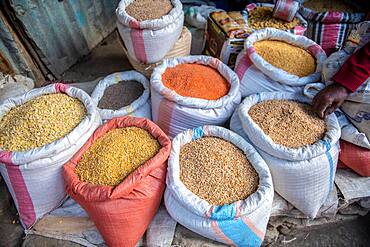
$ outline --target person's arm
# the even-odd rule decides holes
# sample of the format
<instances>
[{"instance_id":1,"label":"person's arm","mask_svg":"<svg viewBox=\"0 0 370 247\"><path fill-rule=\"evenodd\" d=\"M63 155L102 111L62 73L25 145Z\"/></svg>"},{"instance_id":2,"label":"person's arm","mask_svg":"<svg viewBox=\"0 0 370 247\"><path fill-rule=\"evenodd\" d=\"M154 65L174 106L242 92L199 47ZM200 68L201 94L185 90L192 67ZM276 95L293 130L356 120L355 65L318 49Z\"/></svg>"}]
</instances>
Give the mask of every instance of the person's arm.
<instances>
[{"instance_id":1,"label":"person's arm","mask_svg":"<svg viewBox=\"0 0 370 247\"><path fill-rule=\"evenodd\" d=\"M313 108L319 116L323 118L335 111L339 107L342 105L350 93L356 91L357 88L369 78L370 74L370 41L365 46L360 49L355 53L346 61L338 72L334 75L333 79L335 83L327 87L321 91L314 97L313 102Z\"/></svg>"}]
</instances>

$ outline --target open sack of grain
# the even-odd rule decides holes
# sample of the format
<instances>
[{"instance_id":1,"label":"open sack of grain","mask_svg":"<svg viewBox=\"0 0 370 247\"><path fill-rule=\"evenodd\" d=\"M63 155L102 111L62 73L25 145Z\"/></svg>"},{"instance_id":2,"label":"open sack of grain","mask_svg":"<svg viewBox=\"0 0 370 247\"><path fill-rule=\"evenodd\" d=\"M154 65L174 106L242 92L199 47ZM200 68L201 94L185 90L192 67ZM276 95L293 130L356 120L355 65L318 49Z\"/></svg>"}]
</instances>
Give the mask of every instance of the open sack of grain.
<instances>
[{"instance_id":1,"label":"open sack of grain","mask_svg":"<svg viewBox=\"0 0 370 247\"><path fill-rule=\"evenodd\" d=\"M274 191L270 172L265 162L254 148L241 137L227 129L215 126L204 126L184 131L175 137L168 163L167 184L165 195L165 205L170 215L178 222L189 229L205 237L233 246L260 246L263 241L272 205Z\"/></svg>"},{"instance_id":2,"label":"open sack of grain","mask_svg":"<svg viewBox=\"0 0 370 247\"><path fill-rule=\"evenodd\" d=\"M135 61L147 64L150 63L155 63L163 59L167 53L171 50L179 38L182 31L184 20L184 15L180 0L121 0L116 10L118 31L127 49L129 56Z\"/></svg>"},{"instance_id":3,"label":"open sack of grain","mask_svg":"<svg viewBox=\"0 0 370 247\"><path fill-rule=\"evenodd\" d=\"M339 140L341 132L339 124L335 114L329 115L324 121L317 117L309 105L310 99L300 94L279 92L275 93L264 93L252 95L245 99L235 112L231 120L230 128L252 143L266 162L271 172L276 192L302 212L309 217L314 218L332 190L339 153Z\"/></svg>"},{"instance_id":4,"label":"open sack of grain","mask_svg":"<svg viewBox=\"0 0 370 247\"><path fill-rule=\"evenodd\" d=\"M157 67L154 71L151 78L151 89L152 113L153 121L157 123L163 131L173 138L179 133L187 129L205 125L223 125L230 117L241 99L239 89L239 81L237 76L231 69L216 58L205 56L190 56L186 57L164 60L163 64Z\"/></svg>"},{"instance_id":5,"label":"open sack of grain","mask_svg":"<svg viewBox=\"0 0 370 247\"><path fill-rule=\"evenodd\" d=\"M92 99L97 107L103 121L111 119L115 117L119 117L128 115L137 117L141 117L151 119L150 93L149 82L145 76L135 71L127 71L123 72L118 72L110 75L101 80L95 88L91 96Z\"/></svg>"},{"instance_id":6,"label":"open sack of grain","mask_svg":"<svg viewBox=\"0 0 370 247\"><path fill-rule=\"evenodd\" d=\"M299 35L304 35L307 28L307 22L300 14L296 14L292 21L289 22L273 17L274 4L262 3L253 3L246 6L248 25L249 28L252 28L253 31L257 31L266 28L274 28L294 34Z\"/></svg>"},{"instance_id":7,"label":"open sack of grain","mask_svg":"<svg viewBox=\"0 0 370 247\"><path fill-rule=\"evenodd\" d=\"M329 55L339 49L344 45L347 36L351 30L354 24L361 22L366 16L351 3L347 3L350 1L340 0L303 0L299 12L308 22L308 28L306 32L306 36L318 43L325 51Z\"/></svg>"},{"instance_id":8,"label":"open sack of grain","mask_svg":"<svg viewBox=\"0 0 370 247\"><path fill-rule=\"evenodd\" d=\"M322 65L327 57L321 47L311 40L305 37L292 34L272 28L266 28L255 32L248 37L245 42L243 51L238 55L235 70L240 80L240 90L243 97L256 93L280 91L291 92L302 92L305 85L312 83L319 82L321 78Z\"/></svg>"},{"instance_id":9,"label":"open sack of grain","mask_svg":"<svg viewBox=\"0 0 370 247\"><path fill-rule=\"evenodd\" d=\"M62 166L78 151L99 125L101 121L98 112L91 99L86 93L79 89L62 84L54 84L42 88L34 89L23 95L6 100L0 107L0 171L6 183L15 203L24 227L29 228L40 218L60 205L66 196L62 174Z\"/></svg>"},{"instance_id":10,"label":"open sack of grain","mask_svg":"<svg viewBox=\"0 0 370 247\"><path fill-rule=\"evenodd\" d=\"M171 143L169 139L161 129L148 119L131 117L126 116L110 120L96 130L94 134L64 167L64 175L67 193L84 208L96 226L108 246L135 246L142 236L158 210L164 192L167 167L167 160L171 147Z\"/></svg>"}]
</instances>

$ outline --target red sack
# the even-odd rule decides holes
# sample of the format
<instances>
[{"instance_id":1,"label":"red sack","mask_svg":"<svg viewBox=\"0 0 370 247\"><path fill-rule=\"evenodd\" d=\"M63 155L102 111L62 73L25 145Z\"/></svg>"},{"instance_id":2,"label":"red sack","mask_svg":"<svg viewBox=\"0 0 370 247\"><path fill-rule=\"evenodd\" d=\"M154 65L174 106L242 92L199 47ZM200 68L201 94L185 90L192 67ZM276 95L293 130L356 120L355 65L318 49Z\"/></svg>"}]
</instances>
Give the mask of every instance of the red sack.
<instances>
[{"instance_id":1,"label":"red sack","mask_svg":"<svg viewBox=\"0 0 370 247\"><path fill-rule=\"evenodd\" d=\"M370 150L362 147L357 146L351 143L341 140L340 143L341 150L339 158L341 162L343 162L345 166L346 166L354 171L360 175L366 177L370 176Z\"/></svg>"},{"instance_id":2,"label":"red sack","mask_svg":"<svg viewBox=\"0 0 370 247\"><path fill-rule=\"evenodd\" d=\"M66 184L66 192L83 207L92 219L108 246L135 246L142 236L158 210L164 192L167 167L167 161L171 147L171 142L165 133L156 125L148 119L129 117L114 118L98 128L93 135L79 151L64 167L64 177ZM116 128L130 127L128 126L135 126L147 130L160 143L162 147L154 157L138 168L116 187L93 185L86 182L81 182L75 172L75 168L82 156L95 141L109 131Z\"/></svg>"}]
</instances>

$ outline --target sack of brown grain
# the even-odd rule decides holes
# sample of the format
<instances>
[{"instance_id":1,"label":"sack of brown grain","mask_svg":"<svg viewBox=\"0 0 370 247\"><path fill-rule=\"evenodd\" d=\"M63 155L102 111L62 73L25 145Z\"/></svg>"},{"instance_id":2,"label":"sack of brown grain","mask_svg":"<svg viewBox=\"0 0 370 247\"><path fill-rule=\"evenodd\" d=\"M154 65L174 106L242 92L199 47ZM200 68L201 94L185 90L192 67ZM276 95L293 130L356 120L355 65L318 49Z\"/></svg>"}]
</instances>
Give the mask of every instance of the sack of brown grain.
<instances>
[{"instance_id":1,"label":"sack of brown grain","mask_svg":"<svg viewBox=\"0 0 370 247\"><path fill-rule=\"evenodd\" d=\"M235 68L235 72L238 74L240 81L241 93L243 97L256 93L280 91L291 92L302 92L303 88L306 84L320 81L321 77L322 64L327 57L321 47L311 40L303 36L294 35L283 31L271 28L266 28L250 35L245 42L244 49L238 56Z\"/></svg>"},{"instance_id":2,"label":"sack of brown grain","mask_svg":"<svg viewBox=\"0 0 370 247\"><path fill-rule=\"evenodd\" d=\"M4 179L15 202L22 223L25 228L30 228L39 219L60 205L66 197L62 172L62 167L82 146L100 124L101 120L96 108L89 96L81 90L64 84L56 83L45 87L34 89L23 95L6 100L0 107L0 172Z\"/></svg>"},{"instance_id":3,"label":"sack of brown grain","mask_svg":"<svg viewBox=\"0 0 370 247\"><path fill-rule=\"evenodd\" d=\"M264 238L267 225L270 215L274 191L270 172L265 162L254 148L240 136L225 128L214 126L205 126L185 131L176 136L172 143L172 150L168 161L167 186L165 193L165 205L170 215L178 222L189 229L205 237L233 246L260 246ZM245 190L249 189L254 182L253 193L246 197ZM247 160L247 167L243 166L243 160ZM236 195L242 196L237 199Z\"/></svg>"},{"instance_id":4,"label":"sack of brown grain","mask_svg":"<svg viewBox=\"0 0 370 247\"><path fill-rule=\"evenodd\" d=\"M252 95L246 98L235 112L231 120L230 128L253 144L269 166L272 176L276 192L310 218L314 218L332 190L339 153L339 141L341 130L335 114L329 115L324 122L316 117L312 111L307 116L309 106L305 105L306 109L295 107L301 105L290 101L295 101L309 104L312 100L299 94L278 92L276 93L264 93ZM279 103L289 107L279 109L277 105L257 111L251 109L263 102L267 102L271 105L271 101L288 100ZM263 123L256 123L256 112L258 117Z\"/></svg>"},{"instance_id":5,"label":"sack of brown grain","mask_svg":"<svg viewBox=\"0 0 370 247\"><path fill-rule=\"evenodd\" d=\"M118 30L123 41L131 58L138 62L148 64L157 62L163 59L166 54L170 51L180 37L184 21L184 15L181 2L177 0L122 0L119 4L116 10Z\"/></svg>"},{"instance_id":6,"label":"sack of brown grain","mask_svg":"<svg viewBox=\"0 0 370 247\"><path fill-rule=\"evenodd\" d=\"M150 91L148 79L143 75L135 71L126 71L124 72L119 72L109 75L99 82L92 93L91 97L98 109L102 120L106 120L127 115L151 119Z\"/></svg>"}]
</instances>

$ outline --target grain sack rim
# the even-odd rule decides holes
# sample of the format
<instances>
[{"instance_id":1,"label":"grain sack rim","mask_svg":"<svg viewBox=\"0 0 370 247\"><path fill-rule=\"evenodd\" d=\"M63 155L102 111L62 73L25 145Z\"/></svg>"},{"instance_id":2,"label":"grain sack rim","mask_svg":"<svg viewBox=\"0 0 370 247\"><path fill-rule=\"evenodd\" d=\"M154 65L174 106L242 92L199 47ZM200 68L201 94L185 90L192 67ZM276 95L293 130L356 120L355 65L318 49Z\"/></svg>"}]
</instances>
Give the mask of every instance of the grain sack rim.
<instances>
[{"instance_id":1,"label":"grain sack rim","mask_svg":"<svg viewBox=\"0 0 370 247\"><path fill-rule=\"evenodd\" d=\"M6 100L0 107L0 119L12 109L42 95L56 93L63 93L68 95L81 101L81 103L85 106L87 114L84 118L73 130L63 137L55 141L40 147L34 148L24 151L8 151L0 149L0 162L7 164L10 159L13 164L21 164L30 163L36 160L54 156L54 155L63 151L69 148L77 142L81 135L85 134L96 120L97 119L101 121L98 112L89 95L85 92L83 90L60 83L56 83L42 88L36 88L20 96Z\"/></svg>"},{"instance_id":2,"label":"grain sack rim","mask_svg":"<svg viewBox=\"0 0 370 247\"><path fill-rule=\"evenodd\" d=\"M125 195L131 193L136 184L140 183L142 179L155 169L162 165L167 159L171 149L171 142L167 135L154 123L147 119L128 116L123 116L125 117L113 118L98 128L79 151L64 165L63 174L65 182L68 188L68 194L72 193L80 197L87 202L94 202L118 199ZM143 164L126 177L119 185L115 186L93 185L88 182L82 182L74 170L82 156L91 146L99 138L103 136L110 131L117 128L122 128L134 126L147 130L162 146L157 154ZM77 191L84 191L83 194L75 192Z\"/></svg>"},{"instance_id":3,"label":"grain sack rim","mask_svg":"<svg viewBox=\"0 0 370 247\"><path fill-rule=\"evenodd\" d=\"M321 73L324 61L327 59L326 53L318 44L304 36L295 35L290 33L273 28L267 28L255 32L248 37L245 42L244 46L244 50L247 54L250 59L255 66L266 75L276 81L293 86L303 86L308 83L320 81L321 77ZM259 55L258 55L253 46L255 42L263 40L277 40L286 42L290 44L304 49L310 52L315 59L316 63L316 68L315 72L309 75L304 77L300 77L296 75L291 74L281 69L276 67L269 63Z\"/></svg>"},{"instance_id":4,"label":"grain sack rim","mask_svg":"<svg viewBox=\"0 0 370 247\"><path fill-rule=\"evenodd\" d=\"M155 30L163 28L170 24L174 22L183 15L182 4L180 0L171 0L173 7L171 11L167 14L158 19L150 20L139 21L129 15L126 11L126 7L131 4L135 0L121 0L116 10L116 14L118 22L124 26L133 28L142 29L151 29Z\"/></svg>"},{"instance_id":5,"label":"grain sack rim","mask_svg":"<svg viewBox=\"0 0 370 247\"><path fill-rule=\"evenodd\" d=\"M234 219L248 215L256 210L268 200L272 201L273 191L272 176L266 163L254 147L237 134L223 127L208 125L205 126L189 129L179 134L173 139L171 151L168 161L168 168L166 181L167 189L177 201L190 211L201 217L206 217L216 205L212 205L189 190L183 183L180 178L180 169L179 156L180 148L191 140L192 141L205 136L210 136L217 137L229 141L242 150L258 174L259 178L259 185L256 191L244 200L240 200L230 204L225 204L224 206L230 207L230 205L234 205L243 210L235 217L231 217L227 215L218 217L218 220L227 220Z\"/></svg>"},{"instance_id":6,"label":"grain sack rim","mask_svg":"<svg viewBox=\"0 0 370 247\"><path fill-rule=\"evenodd\" d=\"M240 121L241 119L243 130L254 144L255 143L254 139L258 137L259 142L264 143L256 146L268 154L269 154L282 159L297 161L306 160L314 158L324 154L332 147L334 147L339 140L341 133L341 129L337 118L334 113L330 114L325 120L327 131L322 139L313 144L297 148L289 148L279 144L277 144L267 135L263 131L253 120L248 113L252 106L256 105L256 104L266 100L295 100L304 103L311 104L312 100L298 93L276 92L271 93L263 92L265 93L256 94L246 97L240 105L237 111Z\"/></svg>"},{"instance_id":7,"label":"grain sack rim","mask_svg":"<svg viewBox=\"0 0 370 247\"><path fill-rule=\"evenodd\" d=\"M133 71L117 72L109 75L102 79L95 88L91 96L92 99L97 108L98 111L103 119L108 119L115 115L119 116L131 114L147 103L149 99L150 95L149 80L145 76L140 73L136 71L132 70ZM105 91L108 87L112 85L117 84L121 81L125 82L130 80L135 81L141 84L144 89L140 97L133 101L132 103L117 110L105 109L99 108L98 105L100 101L104 95Z\"/></svg>"},{"instance_id":8,"label":"grain sack rim","mask_svg":"<svg viewBox=\"0 0 370 247\"><path fill-rule=\"evenodd\" d=\"M318 12L310 8L304 6L303 3L307 1L305 0L301 2L301 6L300 7L299 12L302 16L308 20L312 21L316 21L322 23L357 23L361 21L365 17L365 13L355 12L354 13L343 11L326 11ZM342 17L340 21L338 21L338 15L335 14L339 14L343 16Z\"/></svg>"},{"instance_id":9,"label":"grain sack rim","mask_svg":"<svg viewBox=\"0 0 370 247\"><path fill-rule=\"evenodd\" d=\"M302 36L307 29L308 25L308 23L302 15L298 12L297 13L295 17L299 19L300 23L300 24L296 26L292 29L285 30L281 30L281 31L290 32L297 34L298 34L295 29L297 27L301 28L301 30L298 30L302 33L300 35L302 34ZM274 4L264 3L251 3L246 6L247 17L248 19L249 13L249 12L259 7L269 7L273 9L275 8L275 6ZM260 30L258 30L252 29L253 32L258 31Z\"/></svg>"},{"instance_id":10,"label":"grain sack rim","mask_svg":"<svg viewBox=\"0 0 370 247\"><path fill-rule=\"evenodd\" d=\"M169 59L165 59L162 64L156 67L152 73L150 82L152 90L154 90L159 94L168 100L176 103L180 105L193 108L197 108L210 109L222 107L228 104L234 100L238 95L240 87L239 79L235 72L226 65L219 60L215 58L208 56L188 56L182 57ZM174 67L180 64L200 64L209 66L215 69L229 82L230 86L229 92L224 96L216 100L210 100L188 97L182 96L175 92L175 91L165 87L162 81L162 75L166 69Z\"/></svg>"}]
</instances>

